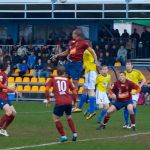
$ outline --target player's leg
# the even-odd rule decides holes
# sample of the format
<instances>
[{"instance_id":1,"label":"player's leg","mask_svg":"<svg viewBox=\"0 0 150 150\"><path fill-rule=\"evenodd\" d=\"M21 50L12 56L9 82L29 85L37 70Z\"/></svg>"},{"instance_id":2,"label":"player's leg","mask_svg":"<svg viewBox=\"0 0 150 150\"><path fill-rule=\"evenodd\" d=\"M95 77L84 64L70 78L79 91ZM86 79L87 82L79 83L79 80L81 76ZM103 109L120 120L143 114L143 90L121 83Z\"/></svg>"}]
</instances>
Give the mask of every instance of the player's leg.
<instances>
[{"instance_id":1,"label":"player's leg","mask_svg":"<svg viewBox=\"0 0 150 150\"><path fill-rule=\"evenodd\" d=\"M137 109L136 111L136 106L139 98L139 94L134 94L133 96L132 94L133 105L133 109L135 117L136 117Z\"/></svg>"},{"instance_id":2,"label":"player's leg","mask_svg":"<svg viewBox=\"0 0 150 150\"><path fill-rule=\"evenodd\" d=\"M5 125L4 129L6 130L8 126L12 123L16 115L16 111L13 105L11 105L10 108L12 112L12 113L9 117L9 119L7 123Z\"/></svg>"},{"instance_id":3,"label":"player's leg","mask_svg":"<svg viewBox=\"0 0 150 150\"><path fill-rule=\"evenodd\" d=\"M133 104L129 103L127 106L128 111L129 111L131 123L132 129L135 130L135 118L133 108Z\"/></svg>"},{"instance_id":4,"label":"player's leg","mask_svg":"<svg viewBox=\"0 0 150 150\"><path fill-rule=\"evenodd\" d=\"M98 123L101 123L102 120L106 114L109 107L109 104L110 102L106 93L103 92L99 92L98 90L99 95L98 93L99 97L97 97L98 101L97 99L97 103L99 103L99 106L102 110L98 118Z\"/></svg>"},{"instance_id":5,"label":"player's leg","mask_svg":"<svg viewBox=\"0 0 150 150\"><path fill-rule=\"evenodd\" d=\"M110 115L117 110L116 106L114 105L111 105L111 107L109 107L108 111L107 109L107 113L105 117L104 118L103 123L99 126L101 127L96 128L98 129L96 130L105 129L106 125L110 118Z\"/></svg>"},{"instance_id":6,"label":"player's leg","mask_svg":"<svg viewBox=\"0 0 150 150\"><path fill-rule=\"evenodd\" d=\"M125 107L124 110L124 124L123 128L127 128L129 126L128 122L129 114L127 107Z\"/></svg>"},{"instance_id":7,"label":"player's leg","mask_svg":"<svg viewBox=\"0 0 150 150\"><path fill-rule=\"evenodd\" d=\"M73 120L71 114L72 106L70 105L66 105L65 107L65 111L68 124L72 132L72 141L76 141L77 139L77 131Z\"/></svg>"},{"instance_id":8,"label":"player's leg","mask_svg":"<svg viewBox=\"0 0 150 150\"><path fill-rule=\"evenodd\" d=\"M96 99L95 94L95 85L97 74L95 71L91 71L89 72L88 81L89 81L88 85L88 89L89 103L89 108L90 114L85 118L88 120L92 118L96 113L95 112L95 103Z\"/></svg>"},{"instance_id":9,"label":"player's leg","mask_svg":"<svg viewBox=\"0 0 150 150\"><path fill-rule=\"evenodd\" d=\"M65 134L64 128L62 123L60 119L61 115L62 117L64 112L64 107L62 106L55 106L54 109L53 114L53 118L56 128L60 134L61 135L60 142L64 142L67 141L67 136Z\"/></svg>"},{"instance_id":10,"label":"player's leg","mask_svg":"<svg viewBox=\"0 0 150 150\"><path fill-rule=\"evenodd\" d=\"M5 100L2 100L0 101L1 105L1 110L2 108L5 112L5 115L3 115L0 121L0 134L5 136L9 136L6 130L7 126L8 125L9 125L12 119L12 110L10 106Z\"/></svg>"},{"instance_id":11,"label":"player's leg","mask_svg":"<svg viewBox=\"0 0 150 150\"><path fill-rule=\"evenodd\" d=\"M102 110L98 118L98 119L97 123L101 123L102 119L104 118L107 113L107 111L109 108L109 103L105 104L101 104L100 108L102 109Z\"/></svg>"}]
</instances>

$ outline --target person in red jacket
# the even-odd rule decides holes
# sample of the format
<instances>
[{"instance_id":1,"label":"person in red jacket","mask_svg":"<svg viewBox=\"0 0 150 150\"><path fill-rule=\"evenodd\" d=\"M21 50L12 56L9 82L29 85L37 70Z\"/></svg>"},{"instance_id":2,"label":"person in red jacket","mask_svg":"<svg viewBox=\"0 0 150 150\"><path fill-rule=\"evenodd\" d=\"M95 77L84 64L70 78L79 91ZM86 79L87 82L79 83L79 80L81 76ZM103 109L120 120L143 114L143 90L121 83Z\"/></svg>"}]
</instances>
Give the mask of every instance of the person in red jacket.
<instances>
[{"instance_id":1,"label":"person in red jacket","mask_svg":"<svg viewBox=\"0 0 150 150\"><path fill-rule=\"evenodd\" d=\"M106 124L108 121L110 117L110 116L114 111L119 110L124 107L127 107L128 110L130 115L131 125L134 132L135 130L135 118L133 108L132 93L130 92L134 89L136 89L136 91L138 94L141 90L141 88L137 85L131 81L126 79L126 75L125 72L120 72L119 76L119 80L115 82L113 87L110 91L109 94L110 98L115 99L116 99L115 103L108 109L107 114L104 119L103 122L98 129L105 128Z\"/></svg>"},{"instance_id":2,"label":"person in red jacket","mask_svg":"<svg viewBox=\"0 0 150 150\"><path fill-rule=\"evenodd\" d=\"M8 74L10 70L10 66L3 64L1 64L0 67L0 109L4 110L5 112L5 113L2 117L0 121L0 134L5 136L9 136L6 130L9 125L11 124L14 119L16 115L16 112L14 107L8 97L8 93L12 93L16 92L14 87L9 88L8 85L8 79L7 74Z\"/></svg>"},{"instance_id":3,"label":"person in red jacket","mask_svg":"<svg viewBox=\"0 0 150 150\"><path fill-rule=\"evenodd\" d=\"M72 137L72 141L76 141L77 137L77 132L75 126L75 125L71 116L72 106L72 104L76 102L77 92L77 91L73 83L66 77L65 76L65 68L61 66L62 67L58 67L58 76L51 79L46 85L46 97L49 103L50 101L50 95L49 91L50 87L53 87L53 90L54 96L56 100L54 109L53 114L53 118L57 129L61 136L60 141L60 142L64 142L67 141L67 137L64 130L63 126L60 119L63 115L65 112L67 120L67 121L70 128L73 134ZM70 95L69 90L73 91L72 92L72 96Z\"/></svg>"}]
</instances>

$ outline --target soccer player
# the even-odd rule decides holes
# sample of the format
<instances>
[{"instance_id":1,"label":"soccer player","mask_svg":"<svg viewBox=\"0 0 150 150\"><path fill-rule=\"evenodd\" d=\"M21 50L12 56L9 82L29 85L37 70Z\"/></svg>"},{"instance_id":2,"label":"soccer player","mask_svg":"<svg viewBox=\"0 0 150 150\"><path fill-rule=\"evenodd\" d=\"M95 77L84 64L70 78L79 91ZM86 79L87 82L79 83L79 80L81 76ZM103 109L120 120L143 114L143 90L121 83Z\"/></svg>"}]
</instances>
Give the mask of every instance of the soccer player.
<instances>
[{"instance_id":1,"label":"soccer player","mask_svg":"<svg viewBox=\"0 0 150 150\"><path fill-rule=\"evenodd\" d=\"M4 110L5 112L5 113L2 117L0 121L0 134L4 136L9 136L9 135L6 130L9 125L11 124L14 119L16 115L16 111L10 100L8 99L8 95L6 94L11 93L17 92L15 91L15 87L9 88L8 85L8 79L7 74L8 74L10 70L10 66L2 64L0 66L0 71L1 69L0 74L0 109Z\"/></svg>"},{"instance_id":2,"label":"soccer player","mask_svg":"<svg viewBox=\"0 0 150 150\"><path fill-rule=\"evenodd\" d=\"M109 104L110 102L107 95L108 89L110 89L111 83L111 77L108 73L108 67L104 65L105 66L102 66L101 74L99 74L96 80L96 86L97 84L96 93L96 104L100 105L99 106L99 109L102 110L98 118L98 119L97 123L101 123L101 122L103 118L106 114L109 107Z\"/></svg>"},{"instance_id":3,"label":"soccer player","mask_svg":"<svg viewBox=\"0 0 150 150\"><path fill-rule=\"evenodd\" d=\"M126 69L125 74L126 72L126 77L127 79L132 81L133 82L134 82L137 86L138 84L141 89L144 84L145 84L146 80L144 76L139 70L133 69L133 66L131 61L129 59L126 63ZM134 90L132 95L133 105L134 114L136 117L136 107L139 97L139 93L135 93L135 90ZM124 120L125 124L124 124L123 128L131 128L131 127L128 123L129 113L127 109L125 107L124 112ZM139 83L140 81L140 85Z\"/></svg>"},{"instance_id":4,"label":"soccer player","mask_svg":"<svg viewBox=\"0 0 150 150\"><path fill-rule=\"evenodd\" d=\"M94 58L88 50L88 49L84 52L83 59L83 64L85 71L85 80L83 92L80 99L79 103L78 108L74 109L74 112L81 112L82 110L82 108L88 97L89 101L89 106L90 106L88 110L88 114L87 111L84 116L88 115L86 118L87 120L93 117L96 113L94 112L95 110L95 85L97 74L96 68L96 64L94 62Z\"/></svg>"},{"instance_id":5,"label":"soccer player","mask_svg":"<svg viewBox=\"0 0 150 150\"><path fill-rule=\"evenodd\" d=\"M81 30L79 29L75 29L72 34L73 39L69 44L68 49L66 51L59 54L53 56L52 59L55 58L63 56L67 56L67 60L68 60L66 64L65 63L65 68L67 73L73 80L73 82L77 89L78 89L78 82L82 74L83 70L83 62L82 64L83 59L83 55L86 49L87 50L91 53L97 66L99 66L99 65L96 54L95 53L91 47L89 45L87 41L83 39Z\"/></svg>"},{"instance_id":6,"label":"soccer player","mask_svg":"<svg viewBox=\"0 0 150 150\"><path fill-rule=\"evenodd\" d=\"M53 113L53 118L57 129L61 136L60 141L63 142L67 141L67 137L64 130L63 126L60 119L63 116L64 112L65 112L68 124L73 134L72 137L72 141L76 141L77 137L77 132L73 121L71 116L72 106L72 100L75 104L75 102L77 95L77 91L74 85L69 79L65 77L65 68L61 66L62 67L58 67L58 76L50 80L46 85L46 96L49 103L50 101L49 91L50 87L54 87L53 88L54 97L56 98L56 102ZM69 91L70 90L71 90L73 94L73 97L70 96Z\"/></svg>"},{"instance_id":7,"label":"soccer player","mask_svg":"<svg viewBox=\"0 0 150 150\"><path fill-rule=\"evenodd\" d=\"M117 110L119 110L124 107L127 107L128 110L130 115L131 123L131 125L134 132L135 130L135 118L133 108L133 104L132 97L131 93L134 88L136 90L136 94L140 92L141 90L141 88L137 85L131 81L127 80L126 77L125 73L124 72L120 72L119 76L119 80L115 82L113 87L110 91L110 98L116 99L115 103L111 105L112 106L108 109L107 114L104 119L102 124L100 125L99 129L104 129L106 127L106 123L107 123L109 119L111 114Z\"/></svg>"}]
</instances>

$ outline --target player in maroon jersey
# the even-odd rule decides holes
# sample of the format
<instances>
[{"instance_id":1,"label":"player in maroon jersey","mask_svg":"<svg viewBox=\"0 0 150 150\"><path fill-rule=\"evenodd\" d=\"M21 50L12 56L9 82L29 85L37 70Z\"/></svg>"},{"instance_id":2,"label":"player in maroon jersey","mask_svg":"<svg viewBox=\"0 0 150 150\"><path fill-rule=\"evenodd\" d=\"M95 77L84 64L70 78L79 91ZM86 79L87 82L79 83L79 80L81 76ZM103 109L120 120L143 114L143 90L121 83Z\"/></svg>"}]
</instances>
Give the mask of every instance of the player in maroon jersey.
<instances>
[{"instance_id":1,"label":"player in maroon jersey","mask_svg":"<svg viewBox=\"0 0 150 150\"><path fill-rule=\"evenodd\" d=\"M120 72L119 76L119 80L115 82L113 87L110 91L110 92L109 96L113 99L116 99L115 103L108 109L107 114L104 119L103 123L101 125L98 129L105 128L106 124L108 121L110 117L110 116L114 111L119 110L124 107L128 107L127 108L129 112L132 126L133 131L135 131L135 119L133 109L133 104L131 92L134 89L138 90L135 92L139 93L141 90L142 89L131 81L127 80L124 72Z\"/></svg>"},{"instance_id":2,"label":"player in maroon jersey","mask_svg":"<svg viewBox=\"0 0 150 150\"><path fill-rule=\"evenodd\" d=\"M49 93L50 95L49 91L50 87L53 87L54 98L55 96L56 100L56 101L53 113L53 117L56 127L58 131L61 135L61 137L60 141L63 142L67 141L67 137L64 130L63 126L60 119L63 115L65 112L67 120L67 121L70 128L73 134L72 139L72 141L76 141L77 137L77 132L73 121L71 115L72 107L72 103L75 103L77 95L77 91L73 83L66 77L65 76L65 68L63 67L59 67L58 70L58 76L51 79L46 85L46 95L48 102L50 102L50 98ZM71 90L73 95L71 98L69 91L70 90Z\"/></svg>"},{"instance_id":3,"label":"player in maroon jersey","mask_svg":"<svg viewBox=\"0 0 150 150\"><path fill-rule=\"evenodd\" d=\"M15 87L9 88L8 85L8 79L7 74L9 73L10 69L11 68L7 65L1 64L0 67L0 109L4 110L5 111L5 115L3 115L0 121L0 134L5 136L9 136L6 130L9 125L11 124L15 117L16 113L15 109L12 104L10 100L8 99L8 95L6 94L16 92L15 89Z\"/></svg>"}]
</instances>

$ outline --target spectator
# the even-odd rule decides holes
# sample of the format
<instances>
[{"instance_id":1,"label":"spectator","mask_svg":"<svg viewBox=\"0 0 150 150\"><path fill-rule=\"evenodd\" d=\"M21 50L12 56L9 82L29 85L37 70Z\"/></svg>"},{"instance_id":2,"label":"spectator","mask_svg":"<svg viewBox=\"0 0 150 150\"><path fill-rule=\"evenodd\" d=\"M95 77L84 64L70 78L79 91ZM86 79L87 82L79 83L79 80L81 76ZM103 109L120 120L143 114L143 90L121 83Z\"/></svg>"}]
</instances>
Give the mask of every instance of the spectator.
<instances>
[{"instance_id":1,"label":"spectator","mask_svg":"<svg viewBox=\"0 0 150 150\"><path fill-rule=\"evenodd\" d=\"M13 45L14 43L13 38L9 35L6 40L5 44L8 45Z\"/></svg>"},{"instance_id":2,"label":"spectator","mask_svg":"<svg viewBox=\"0 0 150 150\"><path fill-rule=\"evenodd\" d=\"M36 64L40 58L42 62L43 59L42 54L43 53L39 52L36 58Z\"/></svg>"},{"instance_id":3,"label":"spectator","mask_svg":"<svg viewBox=\"0 0 150 150\"><path fill-rule=\"evenodd\" d=\"M30 69L33 69L36 62L36 56L35 56L33 51L31 51L31 54L28 58L28 64Z\"/></svg>"},{"instance_id":4,"label":"spectator","mask_svg":"<svg viewBox=\"0 0 150 150\"><path fill-rule=\"evenodd\" d=\"M125 45L121 45L119 51L118 49L117 58L116 60L120 62L121 62L122 65L126 65L125 64L127 57L127 51L124 46Z\"/></svg>"},{"instance_id":5,"label":"spectator","mask_svg":"<svg viewBox=\"0 0 150 150\"><path fill-rule=\"evenodd\" d=\"M101 65L104 65L104 56L102 52L101 51L99 61Z\"/></svg>"},{"instance_id":6,"label":"spectator","mask_svg":"<svg viewBox=\"0 0 150 150\"><path fill-rule=\"evenodd\" d=\"M34 73L34 77L38 77L39 78L42 70L43 68L42 60L40 58L34 68L35 69Z\"/></svg>"},{"instance_id":7,"label":"spectator","mask_svg":"<svg viewBox=\"0 0 150 150\"><path fill-rule=\"evenodd\" d=\"M20 46L17 51L19 56L21 56L23 52L24 50L26 54L27 50L25 47L21 46Z\"/></svg>"},{"instance_id":8,"label":"spectator","mask_svg":"<svg viewBox=\"0 0 150 150\"><path fill-rule=\"evenodd\" d=\"M141 35L141 41L144 43L142 44L150 43L150 33L145 26L143 29L144 30Z\"/></svg>"},{"instance_id":9,"label":"spectator","mask_svg":"<svg viewBox=\"0 0 150 150\"><path fill-rule=\"evenodd\" d=\"M4 54L0 53L0 63L3 63L3 55Z\"/></svg>"},{"instance_id":10,"label":"spectator","mask_svg":"<svg viewBox=\"0 0 150 150\"><path fill-rule=\"evenodd\" d=\"M8 51L6 51L6 52L3 59L4 62L11 61L11 59L10 55Z\"/></svg>"},{"instance_id":11,"label":"spectator","mask_svg":"<svg viewBox=\"0 0 150 150\"><path fill-rule=\"evenodd\" d=\"M50 59L48 59L46 64L44 66L43 70L41 72L40 77L45 77L46 78L50 77L50 72L51 72L53 67Z\"/></svg>"},{"instance_id":12,"label":"spectator","mask_svg":"<svg viewBox=\"0 0 150 150\"><path fill-rule=\"evenodd\" d=\"M133 33L132 33L130 37L132 40L136 40L136 42L139 42L140 40L140 36L137 32L137 29L135 28Z\"/></svg>"},{"instance_id":13,"label":"spectator","mask_svg":"<svg viewBox=\"0 0 150 150\"><path fill-rule=\"evenodd\" d=\"M113 43L110 54L112 56L110 57L117 58L117 54L118 50L116 45L114 44Z\"/></svg>"},{"instance_id":14,"label":"spectator","mask_svg":"<svg viewBox=\"0 0 150 150\"><path fill-rule=\"evenodd\" d=\"M43 57L43 62L45 65L50 58L49 54L47 52Z\"/></svg>"},{"instance_id":15,"label":"spectator","mask_svg":"<svg viewBox=\"0 0 150 150\"><path fill-rule=\"evenodd\" d=\"M118 29L116 29L114 33L114 37L117 39L121 38L120 37L120 34Z\"/></svg>"},{"instance_id":16,"label":"spectator","mask_svg":"<svg viewBox=\"0 0 150 150\"><path fill-rule=\"evenodd\" d=\"M105 38L100 38L100 40L99 45L100 49L104 49L106 43L104 39Z\"/></svg>"},{"instance_id":17,"label":"spectator","mask_svg":"<svg viewBox=\"0 0 150 150\"><path fill-rule=\"evenodd\" d=\"M110 56L110 54L107 50L105 54L104 65L111 66L115 65L114 64L114 58Z\"/></svg>"},{"instance_id":18,"label":"spectator","mask_svg":"<svg viewBox=\"0 0 150 150\"><path fill-rule=\"evenodd\" d=\"M26 42L24 36L21 36L19 39L19 43L18 41L19 45L26 45Z\"/></svg>"},{"instance_id":19,"label":"spectator","mask_svg":"<svg viewBox=\"0 0 150 150\"><path fill-rule=\"evenodd\" d=\"M109 52L110 51L109 46L108 44L105 44L103 51L102 49L104 55L105 53L106 55L107 50Z\"/></svg>"},{"instance_id":20,"label":"spectator","mask_svg":"<svg viewBox=\"0 0 150 150\"><path fill-rule=\"evenodd\" d=\"M129 35L126 29L125 28L123 35L122 33L121 37L124 42L127 42L129 38Z\"/></svg>"},{"instance_id":21,"label":"spectator","mask_svg":"<svg viewBox=\"0 0 150 150\"><path fill-rule=\"evenodd\" d=\"M19 70L20 68L19 76L21 76L21 77L25 75L28 69L28 67L26 63L26 60L23 60L21 65L20 63L20 65Z\"/></svg>"},{"instance_id":22,"label":"spectator","mask_svg":"<svg viewBox=\"0 0 150 150\"><path fill-rule=\"evenodd\" d=\"M25 61L28 62L28 56L26 55L26 51L23 50L20 58L21 58L21 63L23 60L27 60Z\"/></svg>"},{"instance_id":23,"label":"spectator","mask_svg":"<svg viewBox=\"0 0 150 150\"><path fill-rule=\"evenodd\" d=\"M95 47L95 53L97 54L98 60L100 58L100 54L102 51L99 47L98 43Z\"/></svg>"}]
</instances>

